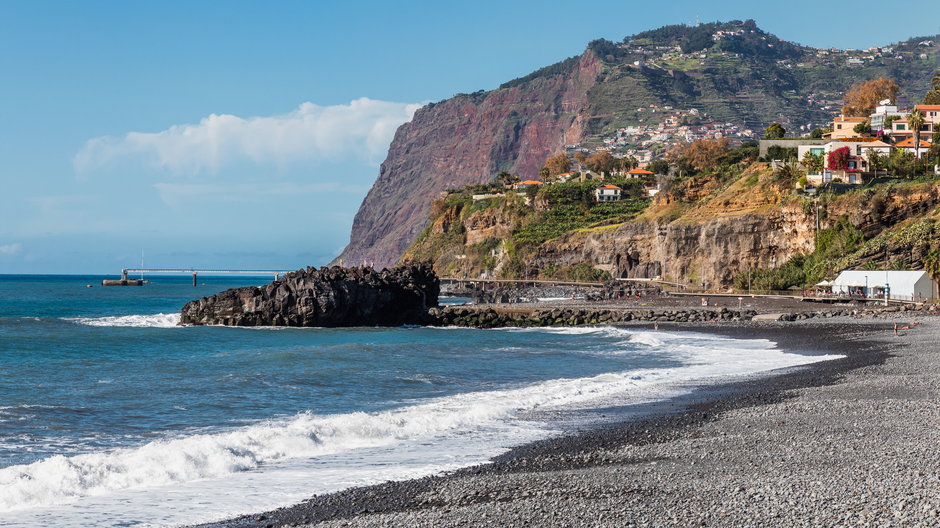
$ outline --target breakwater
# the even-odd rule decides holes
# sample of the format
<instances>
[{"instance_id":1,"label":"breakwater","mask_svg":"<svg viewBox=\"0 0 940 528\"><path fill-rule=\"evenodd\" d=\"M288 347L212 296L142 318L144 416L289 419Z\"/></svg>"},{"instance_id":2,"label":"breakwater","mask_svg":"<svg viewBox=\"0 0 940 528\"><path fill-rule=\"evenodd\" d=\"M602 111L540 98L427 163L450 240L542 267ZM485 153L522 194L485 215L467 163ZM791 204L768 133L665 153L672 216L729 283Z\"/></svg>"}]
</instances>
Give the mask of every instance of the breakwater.
<instances>
[{"instance_id":1,"label":"breakwater","mask_svg":"<svg viewBox=\"0 0 940 528\"><path fill-rule=\"evenodd\" d=\"M433 326L451 326L481 328L565 326L637 322L673 322L684 323L761 320L772 321L794 321L817 318L850 317L878 318L898 313L923 314L937 315L938 305L901 305L883 308L849 309L839 309L790 313L770 313L760 314L754 310L732 310L727 308L663 310L651 309L535 308L504 308L459 306L429 309L427 324Z\"/></svg>"}]
</instances>

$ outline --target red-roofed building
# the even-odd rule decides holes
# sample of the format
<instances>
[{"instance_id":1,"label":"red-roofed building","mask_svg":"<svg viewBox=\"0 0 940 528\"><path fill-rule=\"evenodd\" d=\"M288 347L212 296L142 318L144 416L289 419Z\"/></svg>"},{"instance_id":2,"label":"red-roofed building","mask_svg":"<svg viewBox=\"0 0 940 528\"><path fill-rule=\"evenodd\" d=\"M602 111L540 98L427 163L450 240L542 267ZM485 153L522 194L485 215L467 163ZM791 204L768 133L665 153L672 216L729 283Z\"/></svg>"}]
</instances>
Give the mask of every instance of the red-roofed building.
<instances>
[{"instance_id":1,"label":"red-roofed building","mask_svg":"<svg viewBox=\"0 0 940 528\"><path fill-rule=\"evenodd\" d=\"M614 185L607 184L596 188L594 192L596 201L601 202L619 201L622 197L622 188Z\"/></svg>"},{"instance_id":2,"label":"red-roofed building","mask_svg":"<svg viewBox=\"0 0 940 528\"><path fill-rule=\"evenodd\" d=\"M654 175L654 173L650 171L644 169L638 168L634 168L627 172L627 174L630 178L637 179L642 179L647 178Z\"/></svg>"},{"instance_id":3,"label":"red-roofed building","mask_svg":"<svg viewBox=\"0 0 940 528\"><path fill-rule=\"evenodd\" d=\"M923 157L931 147L932 143L928 141L923 133L922 133L918 147L915 147L915 140L913 137L909 137L901 141L897 142L894 146L896 148L904 149L919 157Z\"/></svg>"},{"instance_id":4,"label":"red-roofed building","mask_svg":"<svg viewBox=\"0 0 940 528\"><path fill-rule=\"evenodd\" d=\"M544 185L544 183L540 181L534 180L527 180L513 184L513 189L522 190L527 189L531 187L538 187Z\"/></svg>"},{"instance_id":5,"label":"red-roofed building","mask_svg":"<svg viewBox=\"0 0 940 528\"><path fill-rule=\"evenodd\" d=\"M940 105L918 105L914 107L921 112L924 117L924 123L921 129L921 139L930 138L935 131L940 130ZM890 134L896 143L913 137L913 132L910 128L905 113L905 118L899 119L893 122Z\"/></svg>"}]
</instances>

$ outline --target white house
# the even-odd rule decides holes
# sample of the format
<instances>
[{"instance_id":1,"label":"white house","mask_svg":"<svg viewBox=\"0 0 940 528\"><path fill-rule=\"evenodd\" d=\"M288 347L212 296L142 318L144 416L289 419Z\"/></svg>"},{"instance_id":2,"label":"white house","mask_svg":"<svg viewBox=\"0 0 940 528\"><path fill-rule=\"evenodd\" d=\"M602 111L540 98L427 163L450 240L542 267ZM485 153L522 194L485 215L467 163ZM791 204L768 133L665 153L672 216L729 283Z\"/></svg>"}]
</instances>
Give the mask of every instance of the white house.
<instances>
[{"instance_id":1,"label":"white house","mask_svg":"<svg viewBox=\"0 0 940 528\"><path fill-rule=\"evenodd\" d=\"M613 185L607 184L596 188L594 192L596 201L600 202L619 201L622 196L622 190L620 187Z\"/></svg>"},{"instance_id":2,"label":"white house","mask_svg":"<svg viewBox=\"0 0 940 528\"><path fill-rule=\"evenodd\" d=\"M897 106L890 104L890 100L882 100L876 108L874 113L869 116L870 125L873 132L883 131L885 122L887 118L892 117L896 119L906 120L906 118L908 113L899 111Z\"/></svg>"},{"instance_id":3,"label":"white house","mask_svg":"<svg viewBox=\"0 0 940 528\"><path fill-rule=\"evenodd\" d=\"M822 172L808 172L807 177L809 181L815 184L831 182L835 177L843 182L853 184L861 184L865 181L862 174L871 171L869 164L869 155L873 152L886 155L890 153L892 146L875 138L867 138L858 137L834 140L822 145L798 145L798 159L802 161L807 154L822 155L824 167ZM827 166L829 153L844 147L849 147L849 157L846 170L832 170Z\"/></svg>"},{"instance_id":4,"label":"white house","mask_svg":"<svg viewBox=\"0 0 940 528\"><path fill-rule=\"evenodd\" d=\"M902 300L924 300L935 299L939 296L937 283L924 271L864 270L852 270L841 272L831 285L833 293L875 298L883 298L887 284L889 299Z\"/></svg>"}]
</instances>

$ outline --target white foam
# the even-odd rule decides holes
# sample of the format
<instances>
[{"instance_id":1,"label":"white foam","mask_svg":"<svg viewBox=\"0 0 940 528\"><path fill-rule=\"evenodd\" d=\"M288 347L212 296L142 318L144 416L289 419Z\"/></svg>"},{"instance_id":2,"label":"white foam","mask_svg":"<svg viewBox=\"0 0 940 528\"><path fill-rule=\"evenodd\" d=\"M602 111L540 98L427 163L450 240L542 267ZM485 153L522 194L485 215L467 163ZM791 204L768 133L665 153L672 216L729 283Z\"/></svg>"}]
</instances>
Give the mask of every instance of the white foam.
<instances>
[{"instance_id":1,"label":"white foam","mask_svg":"<svg viewBox=\"0 0 940 528\"><path fill-rule=\"evenodd\" d=\"M56 519L56 525L133 522L169 524L207 521L286 504L308 494L333 491L353 485L421 475L483 461L514 445L553 434L551 425L519 419L535 411L592 407L607 400L623 405L657 400L691 389L682 386L711 378L743 375L831 359L839 356L806 356L784 353L767 340L733 340L709 335L657 332L664 354L681 358L685 366L675 368L634 370L573 379L556 379L510 389L469 393L428 400L384 412L331 415L302 414L210 434L195 434L152 442L136 448L70 456L56 456L28 464L0 469L0 513L0 523L41 523L44 518ZM602 327L535 330L556 333L601 333L654 343L637 331ZM99 517L87 517L95 504L103 514ZM178 501L175 508L166 508L166 500ZM123 508L121 517L112 508ZM177 518L167 510L180 511Z\"/></svg>"},{"instance_id":2,"label":"white foam","mask_svg":"<svg viewBox=\"0 0 940 528\"><path fill-rule=\"evenodd\" d=\"M180 313L172 313L170 314L160 313L151 315L134 315L101 317L93 318L87 317L69 318L65 318L65 320L88 326L109 327L146 327L169 328L178 326L181 318Z\"/></svg>"}]
</instances>

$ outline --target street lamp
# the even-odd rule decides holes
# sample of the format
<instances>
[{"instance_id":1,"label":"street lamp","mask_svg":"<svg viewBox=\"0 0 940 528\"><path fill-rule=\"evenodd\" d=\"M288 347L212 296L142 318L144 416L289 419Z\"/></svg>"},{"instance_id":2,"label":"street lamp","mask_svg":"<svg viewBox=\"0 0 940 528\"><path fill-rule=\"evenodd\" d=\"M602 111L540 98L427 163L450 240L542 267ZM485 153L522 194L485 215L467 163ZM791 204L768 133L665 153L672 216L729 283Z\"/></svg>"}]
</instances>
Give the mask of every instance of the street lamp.
<instances>
[{"instance_id":1,"label":"street lamp","mask_svg":"<svg viewBox=\"0 0 940 528\"><path fill-rule=\"evenodd\" d=\"M885 271L886 278L884 292L884 306L888 307L889 301L889 288L888 277L889 273L887 269Z\"/></svg>"}]
</instances>

